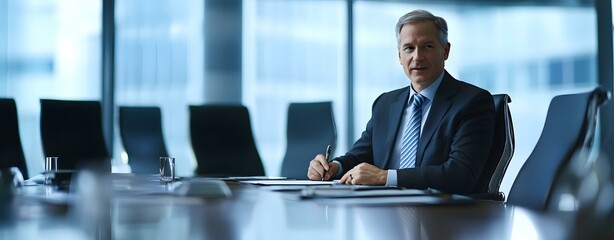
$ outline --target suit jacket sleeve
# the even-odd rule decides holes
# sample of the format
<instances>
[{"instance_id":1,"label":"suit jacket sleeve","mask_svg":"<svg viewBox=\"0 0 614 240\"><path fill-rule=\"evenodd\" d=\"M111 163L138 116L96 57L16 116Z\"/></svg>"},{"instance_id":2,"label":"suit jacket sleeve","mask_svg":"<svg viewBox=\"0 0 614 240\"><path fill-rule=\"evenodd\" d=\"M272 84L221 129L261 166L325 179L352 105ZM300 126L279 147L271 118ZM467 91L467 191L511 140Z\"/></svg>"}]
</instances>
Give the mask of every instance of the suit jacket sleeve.
<instances>
[{"instance_id":1,"label":"suit jacket sleeve","mask_svg":"<svg viewBox=\"0 0 614 240\"><path fill-rule=\"evenodd\" d=\"M368 122L366 128L350 150L343 156L336 158L341 164L344 173L361 163L367 163L378 167L382 169L387 169L388 164L394 145L404 105L407 101L410 89L406 87L389 92L384 93L375 100L372 107L372 114L371 118Z\"/></svg>"},{"instance_id":2,"label":"suit jacket sleeve","mask_svg":"<svg viewBox=\"0 0 614 240\"><path fill-rule=\"evenodd\" d=\"M339 161L342 165L343 172L342 175L357 165L364 162L374 165L373 156L372 134L373 130L373 119L370 119L367 123L366 129L362 133L360 138L356 141L351 149L344 156L338 157L335 160ZM377 101L381 98L381 94L374 102L373 107L379 102Z\"/></svg>"}]
</instances>

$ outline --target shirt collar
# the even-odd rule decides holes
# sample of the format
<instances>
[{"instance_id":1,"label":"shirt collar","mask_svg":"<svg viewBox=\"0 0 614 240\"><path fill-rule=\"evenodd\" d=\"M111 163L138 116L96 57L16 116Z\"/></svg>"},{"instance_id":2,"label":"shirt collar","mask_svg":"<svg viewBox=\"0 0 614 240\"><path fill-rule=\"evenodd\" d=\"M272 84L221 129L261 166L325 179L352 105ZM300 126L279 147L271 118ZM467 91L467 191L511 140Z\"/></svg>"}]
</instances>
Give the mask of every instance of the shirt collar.
<instances>
[{"instance_id":1,"label":"shirt collar","mask_svg":"<svg viewBox=\"0 0 614 240\"><path fill-rule=\"evenodd\" d=\"M438 88L442 81L445 71L443 71L435 81L430 85L426 88L420 92L421 95L432 101ZM407 100L411 99L411 96L416 93L410 85L410 98Z\"/></svg>"}]
</instances>

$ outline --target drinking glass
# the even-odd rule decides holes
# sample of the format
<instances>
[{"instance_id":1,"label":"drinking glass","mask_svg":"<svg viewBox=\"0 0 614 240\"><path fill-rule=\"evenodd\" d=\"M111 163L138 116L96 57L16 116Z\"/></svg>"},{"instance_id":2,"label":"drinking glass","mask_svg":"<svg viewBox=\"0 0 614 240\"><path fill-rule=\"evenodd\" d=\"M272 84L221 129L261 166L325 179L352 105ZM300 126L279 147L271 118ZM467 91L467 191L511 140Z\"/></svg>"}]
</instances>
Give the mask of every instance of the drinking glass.
<instances>
[{"instance_id":1,"label":"drinking glass","mask_svg":"<svg viewBox=\"0 0 614 240\"><path fill-rule=\"evenodd\" d=\"M173 157L160 157L160 169L159 167L160 175L160 181L165 182L171 182L175 180L175 158Z\"/></svg>"},{"instance_id":2,"label":"drinking glass","mask_svg":"<svg viewBox=\"0 0 614 240\"><path fill-rule=\"evenodd\" d=\"M51 185L53 182L53 178L52 176L54 172L57 172L58 168L57 164L58 158L59 157L45 157L44 174L45 174L44 183L46 185Z\"/></svg>"}]
</instances>

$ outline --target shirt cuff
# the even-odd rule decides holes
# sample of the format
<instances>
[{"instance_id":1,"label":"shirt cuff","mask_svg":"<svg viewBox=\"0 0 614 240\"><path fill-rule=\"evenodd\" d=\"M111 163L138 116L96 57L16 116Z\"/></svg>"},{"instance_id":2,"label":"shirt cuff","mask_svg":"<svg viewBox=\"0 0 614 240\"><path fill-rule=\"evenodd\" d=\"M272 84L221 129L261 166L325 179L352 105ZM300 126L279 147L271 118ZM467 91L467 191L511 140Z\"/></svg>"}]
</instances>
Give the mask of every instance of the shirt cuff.
<instances>
[{"instance_id":1,"label":"shirt cuff","mask_svg":"<svg viewBox=\"0 0 614 240\"><path fill-rule=\"evenodd\" d=\"M388 171L387 176L386 182L386 186L391 187L397 187L398 183L397 176L397 171L395 170L386 170Z\"/></svg>"}]
</instances>

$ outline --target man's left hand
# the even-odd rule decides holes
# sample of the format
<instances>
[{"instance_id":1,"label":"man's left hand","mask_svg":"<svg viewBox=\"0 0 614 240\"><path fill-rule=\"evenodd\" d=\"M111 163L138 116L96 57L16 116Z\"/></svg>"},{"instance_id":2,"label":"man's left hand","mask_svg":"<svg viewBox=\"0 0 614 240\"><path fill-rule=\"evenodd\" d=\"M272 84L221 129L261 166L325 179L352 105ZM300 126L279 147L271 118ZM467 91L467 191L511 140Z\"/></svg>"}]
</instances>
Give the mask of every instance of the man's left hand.
<instances>
[{"instance_id":1,"label":"man's left hand","mask_svg":"<svg viewBox=\"0 0 614 240\"><path fill-rule=\"evenodd\" d=\"M383 170L377 167L367 163L361 163L350 170L344 174L342 178L340 179L340 183L344 184L363 185L385 185L387 177L387 170Z\"/></svg>"}]
</instances>

